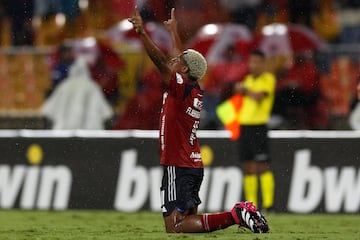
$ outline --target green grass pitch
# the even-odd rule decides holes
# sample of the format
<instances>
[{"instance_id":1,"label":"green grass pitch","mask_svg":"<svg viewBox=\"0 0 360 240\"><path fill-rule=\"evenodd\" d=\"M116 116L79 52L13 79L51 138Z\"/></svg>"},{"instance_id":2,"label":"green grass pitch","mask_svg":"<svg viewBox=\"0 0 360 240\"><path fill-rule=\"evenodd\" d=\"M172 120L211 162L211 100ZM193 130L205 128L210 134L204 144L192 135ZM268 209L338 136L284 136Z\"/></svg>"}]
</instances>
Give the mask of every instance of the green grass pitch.
<instances>
[{"instance_id":1,"label":"green grass pitch","mask_svg":"<svg viewBox=\"0 0 360 240\"><path fill-rule=\"evenodd\" d=\"M306 215L292 214L270 214L266 216L269 222L271 230L270 234L254 234L247 230L239 230L236 225L226 229L210 233L198 234L165 234L161 213L140 212L136 213L124 213L113 211L31 211L9 210L0 210L0 240L42 240L65 239L105 239L135 239L139 240L144 239L207 239L249 239L253 240L272 239L360 239L360 215L354 214L350 215L328 214L310 214Z\"/></svg>"}]
</instances>

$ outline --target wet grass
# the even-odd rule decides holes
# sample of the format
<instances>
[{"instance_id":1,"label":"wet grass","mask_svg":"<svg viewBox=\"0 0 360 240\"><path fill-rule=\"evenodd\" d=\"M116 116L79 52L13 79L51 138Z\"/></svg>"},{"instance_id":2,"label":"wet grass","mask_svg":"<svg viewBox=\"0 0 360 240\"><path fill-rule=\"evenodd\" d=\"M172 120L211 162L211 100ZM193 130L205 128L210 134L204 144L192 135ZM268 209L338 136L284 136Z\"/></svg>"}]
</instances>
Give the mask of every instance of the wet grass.
<instances>
[{"instance_id":1,"label":"wet grass","mask_svg":"<svg viewBox=\"0 0 360 240\"><path fill-rule=\"evenodd\" d=\"M267 234L254 234L247 230L239 230L235 225L226 229L210 233L200 234L165 234L161 213L140 212L136 213L124 213L113 211L39 211L0 210L0 239L29 240L82 239L171 239L244 239L258 240L265 239L360 239L360 215L318 214L305 215L289 214L270 214L266 216L269 222L271 233Z\"/></svg>"}]
</instances>

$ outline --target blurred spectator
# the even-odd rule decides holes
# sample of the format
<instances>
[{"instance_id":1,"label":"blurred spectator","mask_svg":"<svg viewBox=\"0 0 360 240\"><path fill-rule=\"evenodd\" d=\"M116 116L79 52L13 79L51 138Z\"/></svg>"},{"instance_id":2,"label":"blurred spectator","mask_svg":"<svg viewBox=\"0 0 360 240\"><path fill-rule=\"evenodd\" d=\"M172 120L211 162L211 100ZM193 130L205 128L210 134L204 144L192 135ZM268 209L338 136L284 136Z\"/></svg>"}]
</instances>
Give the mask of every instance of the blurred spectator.
<instances>
[{"instance_id":1,"label":"blurred spectator","mask_svg":"<svg viewBox=\"0 0 360 240\"><path fill-rule=\"evenodd\" d=\"M74 38L80 31L87 27L86 26L76 27L75 23L79 19L80 13L79 0L34 0L35 2L34 16L32 22L33 27L36 35L36 45L52 45L57 44L61 41L67 38ZM80 1L84 3L84 0Z\"/></svg>"},{"instance_id":2,"label":"blurred spectator","mask_svg":"<svg viewBox=\"0 0 360 240\"><path fill-rule=\"evenodd\" d=\"M160 1L156 0L142 0L144 1L139 1L138 6L139 8L144 21L156 21L161 22L167 19L169 14L172 7L174 7L175 1L175 0Z\"/></svg>"},{"instance_id":3,"label":"blurred spectator","mask_svg":"<svg viewBox=\"0 0 360 240\"><path fill-rule=\"evenodd\" d=\"M106 98L111 105L113 105L117 103L119 96L119 90L118 92L119 86L118 79L117 70L106 64L105 60L103 56L99 56L94 64L90 66L90 70L91 74L94 79L99 85L101 87Z\"/></svg>"},{"instance_id":4,"label":"blurred spectator","mask_svg":"<svg viewBox=\"0 0 360 240\"><path fill-rule=\"evenodd\" d=\"M352 129L356 130L360 130L360 82L358 82L356 89L356 99L357 99L355 104L356 104L350 115L349 119L349 123Z\"/></svg>"},{"instance_id":5,"label":"blurred spectator","mask_svg":"<svg viewBox=\"0 0 360 240\"><path fill-rule=\"evenodd\" d=\"M116 105L119 99L119 83L118 74L119 70L125 66L125 62L111 49L102 43L98 42L97 44L99 52L96 59L94 63L90 65L90 70L91 74L94 79L102 88L106 98L111 105Z\"/></svg>"},{"instance_id":6,"label":"blurred spectator","mask_svg":"<svg viewBox=\"0 0 360 240\"><path fill-rule=\"evenodd\" d=\"M67 78L69 69L73 62L74 58L72 47L68 44L67 43L63 43L57 48L56 58L58 58L55 62L55 63L51 70L51 78L52 86L48 94L47 93L48 97L60 83L66 78Z\"/></svg>"},{"instance_id":7,"label":"blurred spectator","mask_svg":"<svg viewBox=\"0 0 360 240\"><path fill-rule=\"evenodd\" d=\"M359 8L360 6L360 1L358 0L337 0L336 2L343 8Z\"/></svg>"},{"instance_id":8,"label":"blurred spectator","mask_svg":"<svg viewBox=\"0 0 360 240\"><path fill-rule=\"evenodd\" d=\"M360 103L358 102L355 107L350 114L349 119L349 124L351 128L351 129L356 130L360 130Z\"/></svg>"},{"instance_id":9,"label":"blurred spectator","mask_svg":"<svg viewBox=\"0 0 360 240\"><path fill-rule=\"evenodd\" d=\"M209 129L215 129L220 128L221 124L216 114L216 108L218 104L231 96L232 94L233 85L238 81L244 78L247 73L247 67L246 60L238 54L234 45L228 45L224 50L222 58L219 62L212 64L209 68L207 76L206 76L203 84L204 94L204 99L203 99L205 115L202 128Z\"/></svg>"},{"instance_id":10,"label":"blurred spectator","mask_svg":"<svg viewBox=\"0 0 360 240\"><path fill-rule=\"evenodd\" d=\"M137 4L138 8L139 6L136 2L136 0L125 0L127 1L121 0L109 0L110 4L109 4L112 10L112 14L114 14L114 20L118 21L122 19L130 17L133 14L134 8Z\"/></svg>"},{"instance_id":11,"label":"blurred spectator","mask_svg":"<svg viewBox=\"0 0 360 240\"><path fill-rule=\"evenodd\" d=\"M357 73L355 67L350 58L346 56L342 56L332 61L329 74L324 74L321 78L321 90L329 106L330 118L331 123L330 127L333 129L348 129L347 119L350 112L350 108L352 100L356 97L354 90L356 87L356 81Z\"/></svg>"},{"instance_id":12,"label":"blurred spectator","mask_svg":"<svg viewBox=\"0 0 360 240\"><path fill-rule=\"evenodd\" d=\"M6 13L4 5L4 0L0 0L0 27L1 31L0 38L0 44L1 46L5 45L6 41L7 37L8 38L6 22L7 21L6 17Z\"/></svg>"},{"instance_id":13,"label":"blurred spectator","mask_svg":"<svg viewBox=\"0 0 360 240\"><path fill-rule=\"evenodd\" d=\"M242 95L242 103L238 118L238 122L240 125L240 135L237 141L237 147L239 159L242 163L242 168L244 172L243 181L243 185L245 200L254 202L255 206L260 206L265 210L269 211L273 207L274 199L275 182L270 163L270 147L268 135L268 125L272 108L273 107L276 84L276 79L274 75L266 70L266 63L265 54L258 50L254 50L250 55L248 64L249 72L243 81L235 84L234 91ZM258 196L261 191L261 204Z\"/></svg>"},{"instance_id":14,"label":"blurred spectator","mask_svg":"<svg viewBox=\"0 0 360 240\"><path fill-rule=\"evenodd\" d=\"M194 36L198 29L205 24L206 20L204 18L204 13L206 12L205 7L202 3L206 0L177 0L174 5L176 9L177 16L178 22L182 22L178 26L179 37L181 38L183 42L187 42L192 36Z\"/></svg>"},{"instance_id":15,"label":"blurred spectator","mask_svg":"<svg viewBox=\"0 0 360 240\"><path fill-rule=\"evenodd\" d=\"M291 23L302 24L308 27L312 27L311 21L312 11L313 13L314 7L314 1L312 0L300 0L302 1L296 0L290 0L288 1L289 13L289 19Z\"/></svg>"},{"instance_id":16,"label":"blurred spectator","mask_svg":"<svg viewBox=\"0 0 360 240\"><path fill-rule=\"evenodd\" d=\"M158 129L159 125L159 120L160 112L162 105L162 99L164 88L163 82L160 74L157 69L153 68L143 78L140 82L141 87L137 93L130 99L123 114L119 117L115 124L114 123L113 129L136 129L153 130Z\"/></svg>"},{"instance_id":17,"label":"blurred spectator","mask_svg":"<svg viewBox=\"0 0 360 240\"><path fill-rule=\"evenodd\" d=\"M118 101L119 95L119 83L118 74L120 70L125 66L125 63L121 57L110 47L106 44L92 37L80 39L75 41L74 46L74 52L76 57L80 57L84 58L90 68L90 72L92 77L100 86L102 88L106 98L111 105L116 105Z\"/></svg>"},{"instance_id":18,"label":"blurred spectator","mask_svg":"<svg viewBox=\"0 0 360 240\"><path fill-rule=\"evenodd\" d=\"M318 7L316 7L312 16L312 26L315 32L321 37L329 42L335 43L339 41L341 30L340 22L338 14L335 8L333 0L321 0Z\"/></svg>"},{"instance_id":19,"label":"blurred spectator","mask_svg":"<svg viewBox=\"0 0 360 240\"><path fill-rule=\"evenodd\" d=\"M34 40L34 36L31 21L33 16L34 8L34 0L3 0L3 5L5 9L6 14L9 18L11 26L11 35L12 45L18 46L21 45L33 45Z\"/></svg>"},{"instance_id":20,"label":"blurred spectator","mask_svg":"<svg viewBox=\"0 0 360 240\"><path fill-rule=\"evenodd\" d=\"M288 0L264 0L259 12L258 16L257 25L257 29L261 29L263 26L274 23L288 23L289 19Z\"/></svg>"},{"instance_id":21,"label":"blurred spectator","mask_svg":"<svg viewBox=\"0 0 360 240\"><path fill-rule=\"evenodd\" d=\"M319 73L313 59L305 54L295 54L294 64L285 72L283 77L279 79L277 87L274 109L274 113L282 115L285 119L290 128L319 128L317 121L319 116L317 115L318 105L320 95L319 80Z\"/></svg>"},{"instance_id":22,"label":"blurred spectator","mask_svg":"<svg viewBox=\"0 0 360 240\"><path fill-rule=\"evenodd\" d=\"M346 0L344 1L338 1L338 5L339 3L341 8L340 8L338 12L339 13L339 17L342 29L341 30L341 35L340 37L341 43L348 44L348 43L352 44L356 44L360 42L360 1L356 0L350 1L352 0Z\"/></svg>"},{"instance_id":23,"label":"blurred spectator","mask_svg":"<svg viewBox=\"0 0 360 240\"><path fill-rule=\"evenodd\" d=\"M203 16L201 17L203 18L202 25L208 24L211 23L228 23L230 22L235 23L232 17L230 12L221 4L221 0L211 0L213 1L206 0L202 0L201 3L201 11Z\"/></svg>"},{"instance_id":24,"label":"blurred spectator","mask_svg":"<svg viewBox=\"0 0 360 240\"><path fill-rule=\"evenodd\" d=\"M251 30L254 30L257 24L257 21L259 8L262 2L262 0L241 0L243 1L235 0L220 0L221 6L227 10L228 11L229 11L232 16L234 22L247 25Z\"/></svg>"},{"instance_id":25,"label":"blurred spectator","mask_svg":"<svg viewBox=\"0 0 360 240\"><path fill-rule=\"evenodd\" d=\"M96 130L105 128L105 121L113 115L111 107L106 101L100 88L91 78L86 62L81 58L76 60L74 64L70 67L69 77L64 80L47 100L43 106L42 111L45 116L52 121L53 124L52 129L87 129Z\"/></svg>"},{"instance_id":26,"label":"blurred spectator","mask_svg":"<svg viewBox=\"0 0 360 240\"><path fill-rule=\"evenodd\" d=\"M35 16L39 16L43 18L44 19L48 19L50 15L51 16L56 14L61 13L65 15L66 19L70 20L74 20L79 14L79 0L34 0L35 2Z\"/></svg>"}]
</instances>

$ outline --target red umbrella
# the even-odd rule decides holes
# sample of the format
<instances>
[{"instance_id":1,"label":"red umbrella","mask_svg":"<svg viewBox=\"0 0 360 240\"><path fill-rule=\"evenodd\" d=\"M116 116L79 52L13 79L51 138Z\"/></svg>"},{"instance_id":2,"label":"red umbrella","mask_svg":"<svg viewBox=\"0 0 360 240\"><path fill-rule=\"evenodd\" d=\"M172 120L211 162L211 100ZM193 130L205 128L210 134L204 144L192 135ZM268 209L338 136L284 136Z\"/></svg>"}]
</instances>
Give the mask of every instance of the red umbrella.
<instances>
[{"instance_id":1,"label":"red umbrella","mask_svg":"<svg viewBox=\"0 0 360 240\"><path fill-rule=\"evenodd\" d=\"M223 24L208 24L203 26L191 40L188 47L196 50L200 52L207 58L209 62L215 62L221 60L221 55L226 47L234 44L239 54L246 56L248 52L252 38L252 33L245 25L228 23Z\"/></svg>"},{"instance_id":2,"label":"red umbrella","mask_svg":"<svg viewBox=\"0 0 360 240\"><path fill-rule=\"evenodd\" d=\"M132 24L126 19L124 19L114 26L109 29L105 32L105 36L113 42L117 43L121 42L132 46L136 49L142 49L143 47L142 43L138 35L133 28ZM162 24L155 22L148 22L144 24L145 29L157 45L163 50L167 52L170 52L172 48L172 42L171 37L169 33Z\"/></svg>"},{"instance_id":3,"label":"red umbrella","mask_svg":"<svg viewBox=\"0 0 360 240\"><path fill-rule=\"evenodd\" d=\"M253 45L254 48L259 48L265 52L268 56L281 55L288 55L305 51L309 50L313 50L312 51L321 49L325 44L324 40L319 37L315 32L308 28L302 25L292 24L287 25L283 24L279 24L275 23L263 27L260 32L255 35Z\"/></svg>"}]
</instances>

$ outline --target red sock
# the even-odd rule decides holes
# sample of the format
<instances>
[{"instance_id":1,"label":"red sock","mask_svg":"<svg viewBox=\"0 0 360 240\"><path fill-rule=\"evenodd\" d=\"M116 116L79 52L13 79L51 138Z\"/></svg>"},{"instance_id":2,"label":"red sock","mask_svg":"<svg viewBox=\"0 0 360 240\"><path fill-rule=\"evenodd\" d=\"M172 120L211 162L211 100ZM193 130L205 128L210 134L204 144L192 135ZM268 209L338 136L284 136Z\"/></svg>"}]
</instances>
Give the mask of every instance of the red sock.
<instances>
[{"instance_id":1,"label":"red sock","mask_svg":"<svg viewBox=\"0 0 360 240\"><path fill-rule=\"evenodd\" d=\"M234 222L233 220L230 212L224 212L220 213L208 214L203 214L201 220L202 220L202 224L206 232L207 231L208 232L226 228L234 224Z\"/></svg>"}]
</instances>

